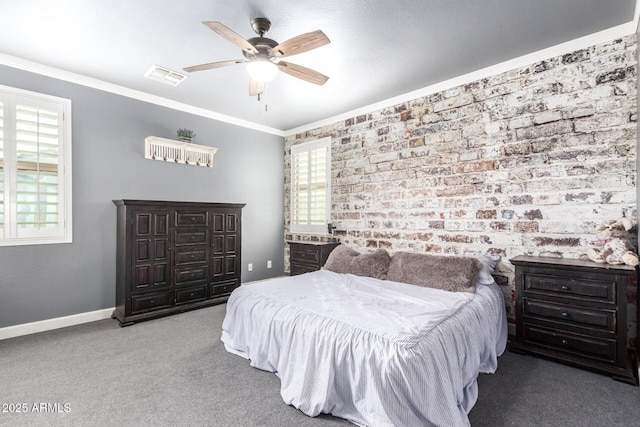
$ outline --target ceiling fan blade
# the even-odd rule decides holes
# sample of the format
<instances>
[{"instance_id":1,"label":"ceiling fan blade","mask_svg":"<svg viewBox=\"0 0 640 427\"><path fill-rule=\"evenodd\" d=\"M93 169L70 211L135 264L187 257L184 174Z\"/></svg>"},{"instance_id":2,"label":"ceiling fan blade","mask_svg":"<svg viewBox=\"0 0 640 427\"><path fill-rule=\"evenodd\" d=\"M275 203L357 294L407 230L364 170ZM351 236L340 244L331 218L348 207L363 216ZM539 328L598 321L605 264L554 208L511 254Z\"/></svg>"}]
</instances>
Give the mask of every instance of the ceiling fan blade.
<instances>
[{"instance_id":1,"label":"ceiling fan blade","mask_svg":"<svg viewBox=\"0 0 640 427\"><path fill-rule=\"evenodd\" d=\"M249 95L252 96L258 95L262 94L265 88L265 82L260 82L252 79L250 80Z\"/></svg>"},{"instance_id":2,"label":"ceiling fan blade","mask_svg":"<svg viewBox=\"0 0 640 427\"><path fill-rule=\"evenodd\" d=\"M292 76L306 81L312 83L319 85L322 85L330 78L318 72L308 68L295 64L283 61L280 61L277 65L280 70L281 71Z\"/></svg>"},{"instance_id":3,"label":"ceiling fan blade","mask_svg":"<svg viewBox=\"0 0 640 427\"><path fill-rule=\"evenodd\" d=\"M218 34L240 48L244 51L257 55L258 51L254 46L238 34L221 23L220 22L206 21L202 23Z\"/></svg>"},{"instance_id":4,"label":"ceiling fan blade","mask_svg":"<svg viewBox=\"0 0 640 427\"><path fill-rule=\"evenodd\" d=\"M241 59L233 60L221 61L192 66L183 68L184 71L189 72L199 71L213 69L242 63L249 62L249 61Z\"/></svg>"},{"instance_id":5,"label":"ceiling fan blade","mask_svg":"<svg viewBox=\"0 0 640 427\"><path fill-rule=\"evenodd\" d=\"M296 55L331 43L328 37L320 30L312 32L303 34L292 38L281 43L272 49L272 55L276 57L283 57Z\"/></svg>"}]
</instances>

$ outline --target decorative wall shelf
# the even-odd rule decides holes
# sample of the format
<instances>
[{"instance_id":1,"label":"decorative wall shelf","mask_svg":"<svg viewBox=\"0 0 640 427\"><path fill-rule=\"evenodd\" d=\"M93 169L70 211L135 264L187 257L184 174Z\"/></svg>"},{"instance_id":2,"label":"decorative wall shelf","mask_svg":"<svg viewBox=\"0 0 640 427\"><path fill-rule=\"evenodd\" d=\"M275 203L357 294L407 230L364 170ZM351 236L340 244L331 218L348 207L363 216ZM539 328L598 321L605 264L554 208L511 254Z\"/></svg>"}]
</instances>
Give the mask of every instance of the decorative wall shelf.
<instances>
[{"instance_id":1,"label":"decorative wall shelf","mask_svg":"<svg viewBox=\"0 0 640 427\"><path fill-rule=\"evenodd\" d=\"M148 136L145 140L145 158L155 160L165 161L197 166L212 167L214 155L217 151L217 148L205 146L152 136Z\"/></svg>"}]
</instances>

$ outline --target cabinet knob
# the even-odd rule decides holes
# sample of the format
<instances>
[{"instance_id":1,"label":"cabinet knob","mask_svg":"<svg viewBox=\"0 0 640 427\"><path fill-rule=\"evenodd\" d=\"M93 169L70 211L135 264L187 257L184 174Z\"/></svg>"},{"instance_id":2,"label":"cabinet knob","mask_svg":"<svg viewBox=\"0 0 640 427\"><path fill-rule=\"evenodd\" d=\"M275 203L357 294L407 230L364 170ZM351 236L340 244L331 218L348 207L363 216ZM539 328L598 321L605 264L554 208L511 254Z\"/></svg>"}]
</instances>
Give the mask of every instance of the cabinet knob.
<instances>
[{"instance_id":1,"label":"cabinet knob","mask_svg":"<svg viewBox=\"0 0 640 427\"><path fill-rule=\"evenodd\" d=\"M568 340L566 339L562 339L562 344L566 346L567 345L569 344Z\"/></svg>"},{"instance_id":2,"label":"cabinet knob","mask_svg":"<svg viewBox=\"0 0 640 427\"><path fill-rule=\"evenodd\" d=\"M562 317L566 318L568 317L568 313L564 312L562 312L561 315Z\"/></svg>"},{"instance_id":3,"label":"cabinet knob","mask_svg":"<svg viewBox=\"0 0 640 427\"><path fill-rule=\"evenodd\" d=\"M566 285L562 285L561 288L561 290L565 291L569 290L569 287Z\"/></svg>"}]
</instances>

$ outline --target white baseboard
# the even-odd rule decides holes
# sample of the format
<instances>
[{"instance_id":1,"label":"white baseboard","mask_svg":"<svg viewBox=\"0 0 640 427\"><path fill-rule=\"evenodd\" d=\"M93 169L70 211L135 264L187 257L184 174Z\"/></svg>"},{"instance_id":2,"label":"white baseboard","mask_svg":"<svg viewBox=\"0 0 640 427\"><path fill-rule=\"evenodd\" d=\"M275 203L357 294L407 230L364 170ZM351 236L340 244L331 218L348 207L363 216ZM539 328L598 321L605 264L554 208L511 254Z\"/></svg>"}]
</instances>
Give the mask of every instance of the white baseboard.
<instances>
[{"instance_id":1,"label":"white baseboard","mask_svg":"<svg viewBox=\"0 0 640 427\"><path fill-rule=\"evenodd\" d=\"M56 318L39 321L0 328L0 340L56 329L110 318L114 308L104 309Z\"/></svg>"}]
</instances>

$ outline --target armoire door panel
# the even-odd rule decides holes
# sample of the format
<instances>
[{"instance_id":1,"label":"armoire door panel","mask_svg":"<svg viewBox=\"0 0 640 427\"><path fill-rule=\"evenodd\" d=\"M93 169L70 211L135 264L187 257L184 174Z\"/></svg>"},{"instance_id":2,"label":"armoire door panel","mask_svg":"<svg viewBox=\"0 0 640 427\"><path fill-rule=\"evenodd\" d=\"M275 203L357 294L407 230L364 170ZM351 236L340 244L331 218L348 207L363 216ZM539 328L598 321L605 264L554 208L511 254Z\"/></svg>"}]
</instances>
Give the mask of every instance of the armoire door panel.
<instances>
[{"instance_id":1,"label":"armoire door panel","mask_svg":"<svg viewBox=\"0 0 640 427\"><path fill-rule=\"evenodd\" d=\"M236 231L236 219L237 219L236 215L232 214L228 214L227 216L226 214L226 231L229 233L235 233Z\"/></svg>"},{"instance_id":2,"label":"armoire door panel","mask_svg":"<svg viewBox=\"0 0 640 427\"><path fill-rule=\"evenodd\" d=\"M220 255L224 253L225 245L224 247L224 242L225 240L223 235L214 235L212 238L212 242L213 254L218 255Z\"/></svg>"},{"instance_id":3,"label":"armoire door panel","mask_svg":"<svg viewBox=\"0 0 640 427\"><path fill-rule=\"evenodd\" d=\"M234 256L226 256L225 259L225 274L228 275L232 275L236 273L236 257Z\"/></svg>"},{"instance_id":4,"label":"armoire door panel","mask_svg":"<svg viewBox=\"0 0 640 427\"><path fill-rule=\"evenodd\" d=\"M168 259L169 255L168 249L169 245L168 239L165 238L161 239L154 239L154 252L153 257L154 261L164 261Z\"/></svg>"},{"instance_id":5,"label":"armoire door panel","mask_svg":"<svg viewBox=\"0 0 640 427\"><path fill-rule=\"evenodd\" d=\"M236 235L226 235L225 238L226 243L225 248L225 253L230 254L235 254L236 250Z\"/></svg>"},{"instance_id":6,"label":"armoire door panel","mask_svg":"<svg viewBox=\"0 0 640 427\"><path fill-rule=\"evenodd\" d=\"M133 290L140 290L148 288L151 284L152 270L152 266L148 264L144 265L140 265L136 266L135 273L135 280L133 284Z\"/></svg>"},{"instance_id":7,"label":"armoire door panel","mask_svg":"<svg viewBox=\"0 0 640 427\"><path fill-rule=\"evenodd\" d=\"M168 285L169 277L169 273L168 264L164 264L156 263L154 266L154 272L153 283L154 287L164 287Z\"/></svg>"},{"instance_id":8,"label":"armoire door panel","mask_svg":"<svg viewBox=\"0 0 640 427\"><path fill-rule=\"evenodd\" d=\"M224 257L214 257L213 260L213 276L216 277L222 276L225 274L224 263Z\"/></svg>"},{"instance_id":9,"label":"armoire door panel","mask_svg":"<svg viewBox=\"0 0 640 427\"><path fill-rule=\"evenodd\" d=\"M213 232L216 233L224 233L225 229L225 223L224 218L225 220L225 215L223 214L213 214Z\"/></svg>"},{"instance_id":10,"label":"armoire door panel","mask_svg":"<svg viewBox=\"0 0 640 427\"><path fill-rule=\"evenodd\" d=\"M165 212L154 215L154 220L155 224L154 231L156 236L169 236L169 214Z\"/></svg>"},{"instance_id":11,"label":"armoire door panel","mask_svg":"<svg viewBox=\"0 0 640 427\"><path fill-rule=\"evenodd\" d=\"M152 218L152 214L148 213L138 213L135 217L135 232L137 236L150 236L152 228L151 226Z\"/></svg>"},{"instance_id":12,"label":"armoire door panel","mask_svg":"<svg viewBox=\"0 0 640 427\"><path fill-rule=\"evenodd\" d=\"M136 252L135 259L136 263L145 262L150 262L151 258L151 243L150 239L140 239L136 241Z\"/></svg>"}]
</instances>

